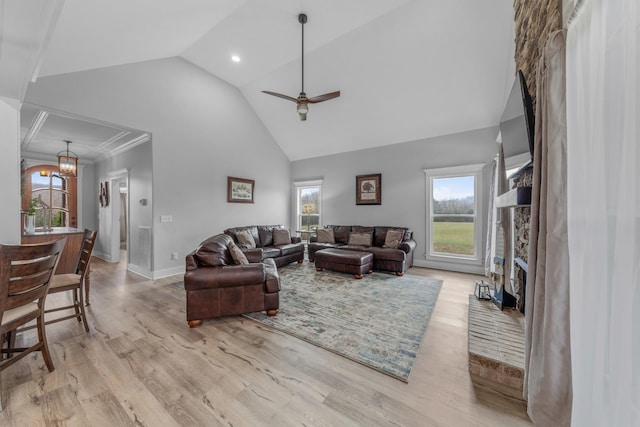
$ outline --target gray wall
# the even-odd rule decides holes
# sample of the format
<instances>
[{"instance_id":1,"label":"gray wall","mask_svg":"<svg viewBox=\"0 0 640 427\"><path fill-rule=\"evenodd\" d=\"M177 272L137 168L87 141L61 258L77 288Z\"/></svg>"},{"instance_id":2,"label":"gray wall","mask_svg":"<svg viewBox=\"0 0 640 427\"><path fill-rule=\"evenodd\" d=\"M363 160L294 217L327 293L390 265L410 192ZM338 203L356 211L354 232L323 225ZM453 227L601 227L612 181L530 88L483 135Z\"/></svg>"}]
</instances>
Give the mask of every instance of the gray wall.
<instances>
[{"instance_id":1,"label":"gray wall","mask_svg":"<svg viewBox=\"0 0 640 427\"><path fill-rule=\"evenodd\" d=\"M21 204L20 181L19 109L20 105L18 101L0 97L0 147L2 154L0 158L0 170L3 178L2 191L2 202L0 206L0 243L9 244L20 244L22 227L20 210Z\"/></svg>"},{"instance_id":2,"label":"gray wall","mask_svg":"<svg viewBox=\"0 0 640 427\"><path fill-rule=\"evenodd\" d=\"M237 89L222 80L179 58L172 58L41 78L30 86L25 101L100 120L151 132L153 148L153 231L154 277L171 274L184 270L184 256L207 237L231 226L261 223L289 223L290 175L289 161ZM227 204L226 199L227 175L256 180L255 204ZM159 223L160 215L172 215L173 223ZM179 253L178 260L170 260L171 251ZM98 201L97 190L93 200Z\"/></svg>"},{"instance_id":3,"label":"gray wall","mask_svg":"<svg viewBox=\"0 0 640 427\"><path fill-rule=\"evenodd\" d=\"M120 154L102 161L95 165L95 174L93 188L99 189L99 183L108 179L111 173L125 169L129 171L129 194L130 198L129 211L129 222L131 233L128 250L129 261L133 266L138 267L135 271L144 272L152 267L154 263L147 261L148 256L142 242L138 241L138 227L153 227L152 192L153 165L152 158L152 142L146 142ZM109 248L110 240L113 233L117 233L119 241L120 228L117 222L118 217L111 217L112 204L106 207L98 207L99 238L94 251L100 254L105 254L107 259L114 257ZM109 189L111 199L119 196L119 189L111 187ZM147 205L141 205L138 201L143 198L149 199Z\"/></svg>"},{"instance_id":4,"label":"gray wall","mask_svg":"<svg viewBox=\"0 0 640 427\"><path fill-rule=\"evenodd\" d=\"M490 164L497 151L496 139L499 128L494 127L472 131L334 155L291 162L292 181L323 178L322 199L322 225L340 224L407 226L413 230L417 245L415 256L416 263L425 266L426 206L426 181L424 169L475 164ZM382 205L355 205L355 176L374 173L382 173ZM488 177L491 168L486 167L484 177L483 207L488 207ZM484 208L480 220L483 227L483 242L481 250L483 255L486 236L486 213ZM451 269L465 270L452 264ZM483 269L472 269L480 273Z\"/></svg>"}]
</instances>

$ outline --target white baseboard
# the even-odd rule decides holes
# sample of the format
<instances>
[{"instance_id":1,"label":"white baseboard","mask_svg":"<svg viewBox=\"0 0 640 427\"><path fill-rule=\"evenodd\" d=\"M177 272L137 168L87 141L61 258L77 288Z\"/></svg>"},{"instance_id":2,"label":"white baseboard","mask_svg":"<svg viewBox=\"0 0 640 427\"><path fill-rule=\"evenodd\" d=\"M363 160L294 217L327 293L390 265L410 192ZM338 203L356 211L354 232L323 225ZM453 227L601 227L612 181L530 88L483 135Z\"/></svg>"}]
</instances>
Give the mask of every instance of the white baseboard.
<instances>
[{"instance_id":1,"label":"white baseboard","mask_svg":"<svg viewBox=\"0 0 640 427\"><path fill-rule=\"evenodd\" d=\"M153 274L153 279L157 279L169 276L180 274L184 274L186 270L186 268L183 264L183 266L179 266L161 270L155 271L151 274Z\"/></svg>"},{"instance_id":2,"label":"white baseboard","mask_svg":"<svg viewBox=\"0 0 640 427\"><path fill-rule=\"evenodd\" d=\"M153 273L151 270L145 269L133 264L127 264L127 270L144 277L148 279L153 279Z\"/></svg>"},{"instance_id":3,"label":"white baseboard","mask_svg":"<svg viewBox=\"0 0 640 427\"><path fill-rule=\"evenodd\" d=\"M474 265L464 264L452 262L430 261L424 260L414 260L414 266L449 271L482 275L484 275L484 267L480 265Z\"/></svg>"},{"instance_id":4,"label":"white baseboard","mask_svg":"<svg viewBox=\"0 0 640 427\"><path fill-rule=\"evenodd\" d=\"M93 251L92 256L94 256L107 262L111 263L115 262L119 262L119 259L114 261L112 260L111 255L100 252Z\"/></svg>"}]
</instances>

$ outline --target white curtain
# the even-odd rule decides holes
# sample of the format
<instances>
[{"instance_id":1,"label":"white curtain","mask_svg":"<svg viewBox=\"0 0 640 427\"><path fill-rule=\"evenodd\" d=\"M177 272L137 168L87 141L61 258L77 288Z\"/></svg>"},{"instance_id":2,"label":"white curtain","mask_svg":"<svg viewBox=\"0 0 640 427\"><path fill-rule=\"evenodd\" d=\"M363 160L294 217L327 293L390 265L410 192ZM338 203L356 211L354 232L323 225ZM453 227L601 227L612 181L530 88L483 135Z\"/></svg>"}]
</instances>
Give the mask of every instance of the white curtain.
<instances>
[{"instance_id":1,"label":"white curtain","mask_svg":"<svg viewBox=\"0 0 640 427\"><path fill-rule=\"evenodd\" d=\"M487 228L484 269L485 269L485 276L489 277L493 261L492 254L494 250L493 245L493 239L496 227L496 219L494 214L495 208L495 185L497 169L497 160L494 159L491 166L491 179L489 189L489 200Z\"/></svg>"},{"instance_id":2,"label":"white curtain","mask_svg":"<svg viewBox=\"0 0 640 427\"><path fill-rule=\"evenodd\" d=\"M584 0L568 25L567 42L568 231L570 261L570 306L573 391L572 426L640 426L640 172L640 56L640 2L636 0Z\"/></svg>"},{"instance_id":3,"label":"white curtain","mask_svg":"<svg viewBox=\"0 0 640 427\"><path fill-rule=\"evenodd\" d=\"M537 67L536 111L534 161L527 285L525 301L525 364L524 396L527 401L529 417L537 426L569 426L571 414L571 366L569 313L570 299L569 264L567 229L567 183L565 86L565 36L562 30L549 35Z\"/></svg>"}]
</instances>

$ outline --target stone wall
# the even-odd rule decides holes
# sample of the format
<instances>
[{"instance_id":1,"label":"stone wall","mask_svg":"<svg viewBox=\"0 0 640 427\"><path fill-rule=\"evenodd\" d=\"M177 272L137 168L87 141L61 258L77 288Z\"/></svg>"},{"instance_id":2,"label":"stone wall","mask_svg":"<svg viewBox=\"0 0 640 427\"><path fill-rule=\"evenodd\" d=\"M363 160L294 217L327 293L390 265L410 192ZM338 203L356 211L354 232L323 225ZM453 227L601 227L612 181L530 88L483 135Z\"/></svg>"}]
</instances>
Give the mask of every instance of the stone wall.
<instances>
[{"instance_id":1,"label":"stone wall","mask_svg":"<svg viewBox=\"0 0 640 427\"><path fill-rule=\"evenodd\" d=\"M536 75L537 65L545 44L550 33L563 27L561 13L562 9L561 0L514 0L515 22L515 54L516 70L521 69L526 79L528 89L535 103L536 89Z\"/></svg>"},{"instance_id":2,"label":"stone wall","mask_svg":"<svg viewBox=\"0 0 640 427\"><path fill-rule=\"evenodd\" d=\"M535 110L536 92L536 77L537 67L540 57L550 33L562 28L562 0L514 0L515 24L515 56L516 70L522 70L526 81L527 87L533 99ZM520 258L528 263L528 252L530 221L530 207L521 207L513 209L514 235L514 258ZM523 310L524 294L524 288L518 279L520 275L519 267L514 266L514 287L518 308ZM514 187L531 186L533 179L533 171L531 167L522 173L514 182Z\"/></svg>"}]
</instances>

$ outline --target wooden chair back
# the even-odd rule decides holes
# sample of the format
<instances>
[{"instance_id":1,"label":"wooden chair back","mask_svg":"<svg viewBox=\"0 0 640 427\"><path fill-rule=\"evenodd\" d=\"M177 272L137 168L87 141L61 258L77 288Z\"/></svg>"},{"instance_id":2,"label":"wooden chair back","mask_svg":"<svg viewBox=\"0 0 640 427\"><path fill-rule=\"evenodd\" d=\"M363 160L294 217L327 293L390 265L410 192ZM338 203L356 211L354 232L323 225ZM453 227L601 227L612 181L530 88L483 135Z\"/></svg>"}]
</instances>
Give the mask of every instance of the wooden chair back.
<instances>
[{"instance_id":1,"label":"wooden chair back","mask_svg":"<svg viewBox=\"0 0 640 427\"><path fill-rule=\"evenodd\" d=\"M39 308L43 309L49 286L50 280L54 272L66 241L66 237L49 243L22 245L0 245L0 319L3 319L4 312L36 302ZM15 329L19 326L32 320L38 315L27 315L28 319L23 318L26 316L19 317L6 324L0 323L0 332L4 334Z\"/></svg>"},{"instance_id":2,"label":"wooden chair back","mask_svg":"<svg viewBox=\"0 0 640 427\"><path fill-rule=\"evenodd\" d=\"M79 274L83 279L89 267L90 262L93 248L96 240L97 235L97 231L86 229L84 230L83 239L79 255L76 265L75 273Z\"/></svg>"}]
</instances>

